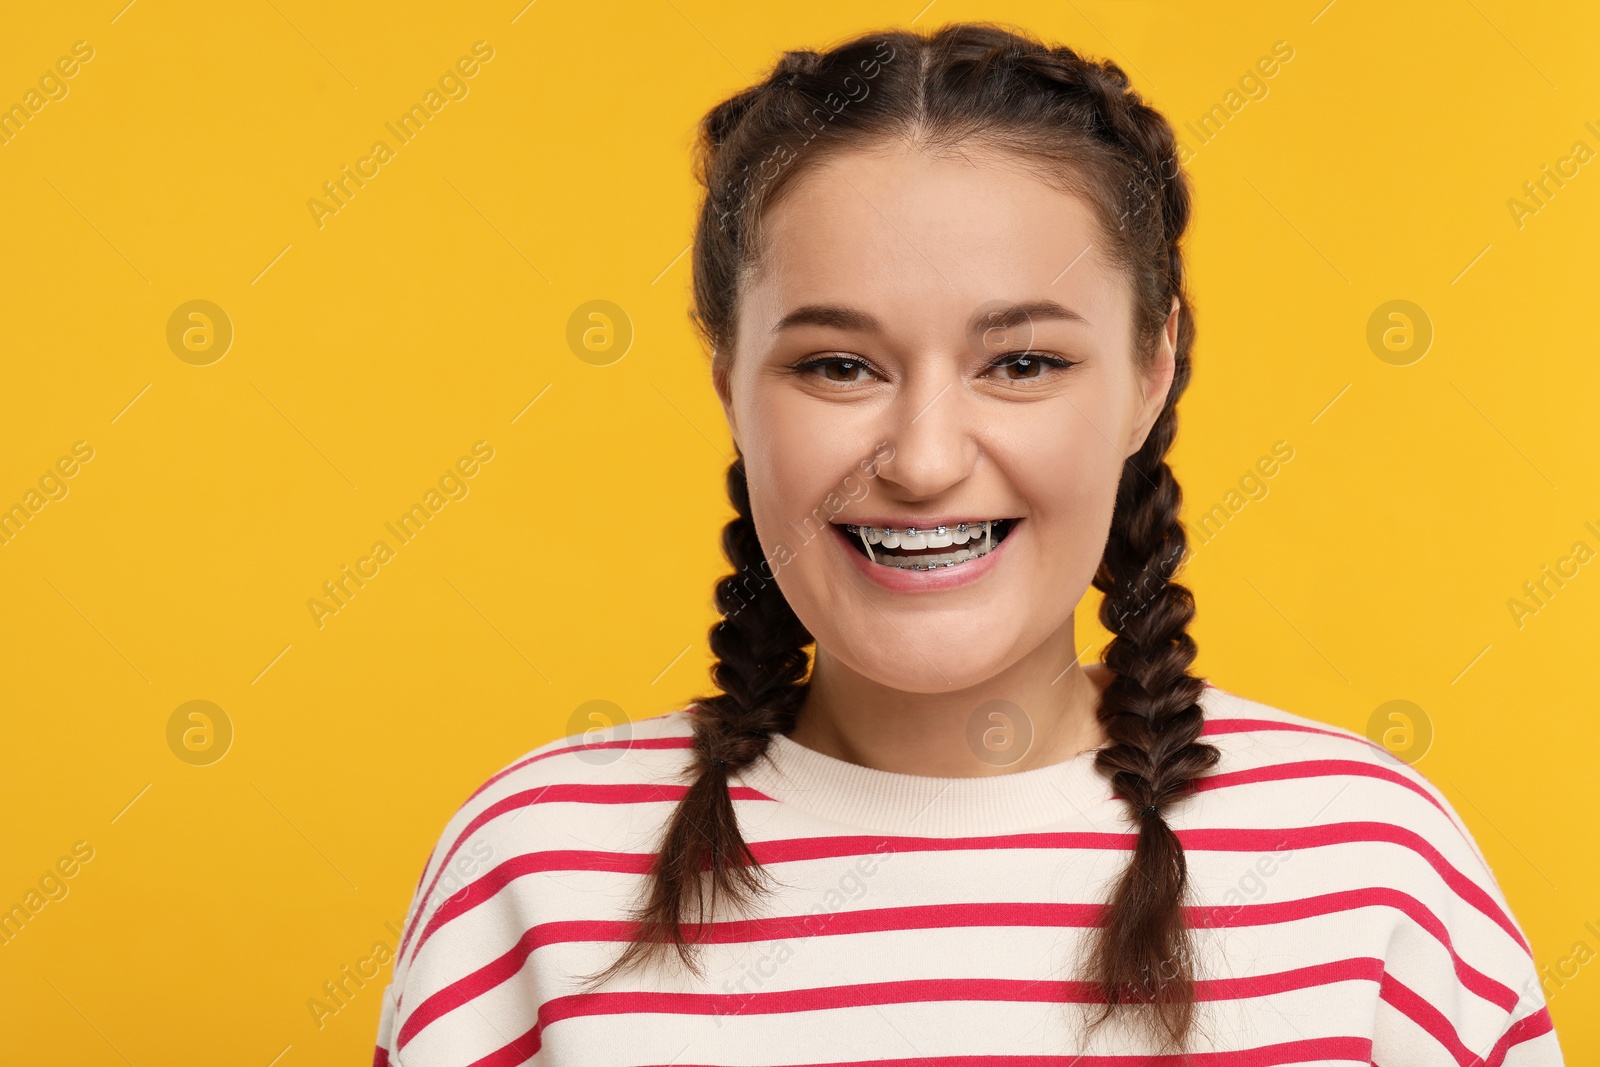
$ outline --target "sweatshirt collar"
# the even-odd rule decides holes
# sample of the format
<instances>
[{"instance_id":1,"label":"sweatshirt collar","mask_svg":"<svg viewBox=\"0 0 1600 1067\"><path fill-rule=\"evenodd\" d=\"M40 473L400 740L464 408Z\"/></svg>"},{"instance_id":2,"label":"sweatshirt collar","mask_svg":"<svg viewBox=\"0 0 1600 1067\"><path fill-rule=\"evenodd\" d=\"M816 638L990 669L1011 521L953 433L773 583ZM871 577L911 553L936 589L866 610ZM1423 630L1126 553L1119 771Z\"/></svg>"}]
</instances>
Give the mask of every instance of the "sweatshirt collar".
<instances>
[{"instance_id":1,"label":"sweatshirt collar","mask_svg":"<svg viewBox=\"0 0 1600 1067\"><path fill-rule=\"evenodd\" d=\"M828 756L779 733L772 735L765 756L743 769L737 777L745 784L779 802L861 830L906 836L955 837L1013 833L1086 823L1094 829L1119 830L1125 828L1112 817L1114 799L1109 780L1094 768L1095 750L1086 751L1066 761L1024 771L977 777L942 777L913 775L879 770Z\"/></svg>"}]
</instances>

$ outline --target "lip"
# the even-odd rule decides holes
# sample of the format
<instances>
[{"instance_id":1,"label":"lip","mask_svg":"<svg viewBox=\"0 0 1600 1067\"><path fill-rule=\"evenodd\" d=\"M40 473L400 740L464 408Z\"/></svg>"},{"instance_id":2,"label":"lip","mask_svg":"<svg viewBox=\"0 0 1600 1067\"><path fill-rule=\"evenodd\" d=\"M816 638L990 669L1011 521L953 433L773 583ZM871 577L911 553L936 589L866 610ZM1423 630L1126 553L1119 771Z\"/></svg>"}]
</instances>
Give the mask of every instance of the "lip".
<instances>
[{"instance_id":1,"label":"lip","mask_svg":"<svg viewBox=\"0 0 1600 1067\"><path fill-rule=\"evenodd\" d=\"M993 569L1027 520L1019 518L1006 538L980 558L952 567L921 571L896 568L872 563L850 543L850 535L841 526L830 522L839 548L864 577L879 587L892 592L907 593L936 592L965 586L981 579ZM940 520L945 526L982 521L971 519ZM853 525L874 526L892 526L896 524L857 520ZM927 518L903 524L924 530Z\"/></svg>"},{"instance_id":2,"label":"lip","mask_svg":"<svg viewBox=\"0 0 1600 1067\"><path fill-rule=\"evenodd\" d=\"M989 515L976 517L963 516L955 517L870 517L853 519L848 524L859 526L901 529L915 528L920 531L928 531L940 526L953 527L964 523L971 525L991 520L998 521L1012 516Z\"/></svg>"}]
</instances>

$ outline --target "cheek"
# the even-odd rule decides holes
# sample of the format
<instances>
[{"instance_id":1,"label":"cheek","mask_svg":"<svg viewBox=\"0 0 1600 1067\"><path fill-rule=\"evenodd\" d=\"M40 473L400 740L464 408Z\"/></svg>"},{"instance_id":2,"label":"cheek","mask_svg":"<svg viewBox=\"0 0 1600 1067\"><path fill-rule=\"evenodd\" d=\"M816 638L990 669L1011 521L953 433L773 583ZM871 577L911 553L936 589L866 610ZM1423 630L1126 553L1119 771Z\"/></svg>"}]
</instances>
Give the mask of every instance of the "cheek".
<instances>
[{"instance_id":1,"label":"cheek","mask_svg":"<svg viewBox=\"0 0 1600 1067\"><path fill-rule=\"evenodd\" d=\"M1037 520L1053 525L1052 539L1059 543L1063 537L1062 525L1093 528L1108 522L1124 457L1117 445L1127 431L1117 419L1101 413L1112 410L1109 406L1091 407L1081 400L1072 405L1039 405L1038 417L1013 419L992 448L1007 480L1021 496ZM1098 554L1099 544L1087 545Z\"/></svg>"},{"instance_id":2,"label":"cheek","mask_svg":"<svg viewBox=\"0 0 1600 1067\"><path fill-rule=\"evenodd\" d=\"M1039 591L1053 601L1086 589L1101 559L1110 525L1123 458L1107 437L1114 437L1111 426L1098 426L1071 409L1066 414L1027 423L1008 443L998 462L1003 464L1006 477L1026 503L1033 528L1028 547L1038 556L1031 564L1040 578Z\"/></svg>"},{"instance_id":3,"label":"cheek","mask_svg":"<svg viewBox=\"0 0 1600 1067\"><path fill-rule=\"evenodd\" d=\"M745 466L753 516L763 547L774 570L785 569L802 575L822 567L817 539L832 532L827 528L845 507L857 506L874 490L870 481L863 485L859 464L874 453L870 434L859 434L844 420L830 419L825 408L792 397L750 407L745 416ZM781 548L787 548L794 558L785 562Z\"/></svg>"},{"instance_id":4,"label":"cheek","mask_svg":"<svg viewBox=\"0 0 1600 1067\"><path fill-rule=\"evenodd\" d=\"M738 415L748 472L758 464L770 486L766 495L774 513L798 518L822 506L828 494L861 496L862 465L871 460L887 435L880 407L868 404L842 404L818 398L777 376L743 383Z\"/></svg>"},{"instance_id":5,"label":"cheek","mask_svg":"<svg viewBox=\"0 0 1600 1067\"><path fill-rule=\"evenodd\" d=\"M861 593L854 584L865 581L849 571L848 547L838 543L832 520L851 517L883 500L883 484L862 474L861 464L871 459L882 437L875 437L876 422L857 413L790 396L753 405L741 415L752 514L769 573L793 611L822 644L853 645L869 637L870 630L856 626L870 621L857 617L866 607Z\"/></svg>"}]
</instances>

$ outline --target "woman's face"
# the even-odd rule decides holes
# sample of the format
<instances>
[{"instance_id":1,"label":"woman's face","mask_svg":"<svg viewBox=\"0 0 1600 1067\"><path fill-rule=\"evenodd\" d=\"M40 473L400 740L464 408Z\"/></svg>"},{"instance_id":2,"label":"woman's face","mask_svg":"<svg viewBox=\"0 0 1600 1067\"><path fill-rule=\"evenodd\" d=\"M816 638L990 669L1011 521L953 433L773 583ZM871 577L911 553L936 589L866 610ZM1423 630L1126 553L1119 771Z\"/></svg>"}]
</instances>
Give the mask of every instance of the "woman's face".
<instances>
[{"instance_id":1,"label":"woman's face","mask_svg":"<svg viewBox=\"0 0 1600 1067\"><path fill-rule=\"evenodd\" d=\"M755 526L776 582L824 653L879 684L908 692L949 692L981 684L1052 640L1070 647L1073 608L1088 588L1105 546L1123 460L1141 446L1171 383L1175 310L1148 372L1135 360L1130 283L1103 255L1104 238L1087 203L1030 175L1004 155L972 151L949 161L898 146L836 156L803 174L766 216L766 254L741 292L735 350L717 361L716 385L745 464ZM884 536L887 529L935 530L925 548L917 535ZM874 527L864 540L850 526Z\"/></svg>"}]
</instances>

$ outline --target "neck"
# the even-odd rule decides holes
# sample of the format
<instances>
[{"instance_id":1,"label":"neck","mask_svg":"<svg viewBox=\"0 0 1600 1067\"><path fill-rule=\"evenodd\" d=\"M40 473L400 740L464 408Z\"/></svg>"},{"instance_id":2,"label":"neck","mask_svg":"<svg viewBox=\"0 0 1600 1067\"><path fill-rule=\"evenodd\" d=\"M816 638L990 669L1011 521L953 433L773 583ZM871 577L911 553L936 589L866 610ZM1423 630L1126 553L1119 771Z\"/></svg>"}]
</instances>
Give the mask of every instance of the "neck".
<instances>
[{"instance_id":1,"label":"neck","mask_svg":"<svg viewBox=\"0 0 1600 1067\"><path fill-rule=\"evenodd\" d=\"M1098 701L1111 676L1102 665L1081 666L1074 651L1074 619L1069 617L1061 630L1007 670L965 689L935 693L909 692L886 686L855 671L818 644L807 695L789 737L808 748L860 766L897 773L938 777L976 777L1018 772L1063 762L1107 742L1097 716Z\"/></svg>"}]
</instances>

